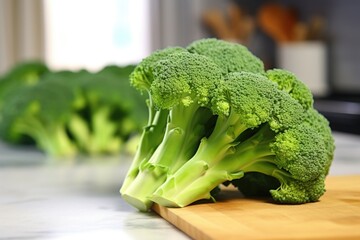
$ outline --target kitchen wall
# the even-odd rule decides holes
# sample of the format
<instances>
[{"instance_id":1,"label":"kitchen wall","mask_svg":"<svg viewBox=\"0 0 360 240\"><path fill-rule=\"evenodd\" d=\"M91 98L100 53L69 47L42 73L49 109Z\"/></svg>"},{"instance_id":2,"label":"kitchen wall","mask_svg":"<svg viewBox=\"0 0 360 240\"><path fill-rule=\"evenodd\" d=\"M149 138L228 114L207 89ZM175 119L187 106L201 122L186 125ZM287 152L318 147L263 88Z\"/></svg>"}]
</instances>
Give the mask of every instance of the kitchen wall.
<instances>
[{"instance_id":1,"label":"kitchen wall","mask_svg":"<svg viewBox=\"0 0 360 240\"><path fill-rule=\"evenodd\" d=\"M310 18L313 14L320 14L325 18L325 22L327 57L327 82L330 87L330 93L360 95L360 52L360 32L359 28L360 18L360 1L354 0L326 0L310 1L282 0L284 1L277 1L282 3L286 6L294 6L298 11L301 19L305 20ZM156 19L153 31L155 38L152 45L154 49L165 47L171 45L179 45L183 46L198 38L210 36L215 36L207 30L201 22L201 15L205 10L217 8L225 12L229 3L235 2L246 9L249 13L254 15L262 4L270 1L256 0L218 1L196 0L198 1L185 0L181 1L171 0L156 0L154 6L154 14L152 17ZM267 61L272 61L276 67L276 45L267 38L262 35L253 39L249 46L255 53Z\"/></svg>"}]
</instances>

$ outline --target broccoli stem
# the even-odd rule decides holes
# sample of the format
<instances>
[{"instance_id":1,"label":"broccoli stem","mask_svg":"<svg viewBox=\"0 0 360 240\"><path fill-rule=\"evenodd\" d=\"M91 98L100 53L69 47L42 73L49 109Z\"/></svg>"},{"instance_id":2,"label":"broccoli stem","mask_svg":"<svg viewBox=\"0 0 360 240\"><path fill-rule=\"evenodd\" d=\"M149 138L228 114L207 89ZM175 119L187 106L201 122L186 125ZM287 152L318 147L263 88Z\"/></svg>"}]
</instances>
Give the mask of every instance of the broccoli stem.
<instances>
[{"instance_id":1,"label":"broccoli stem","mask_svg":"<svg viewBox=\"0 0 360 240\"><path fill-rule=\"evenodd\" d=\"M122 141L120 137L116 135L117 128L116 124L111 121L110 115L112 111L112 105L108 105L106 106L102 106L92 110L93 114L92 115L91 130L92 128L91 138L91 142L90 142L88 150L90 154L109 153L119 153Z\"/></svg>"},{"instance_id":2,"label":"broccoli stem","mask_svg":"<svg viewBox=\"0 0 360 240\"><path fill-rule=\"evenodd\" d=\"M88 144L89 146L90 134L91 136L90 131L87 121L77 113L74 113L71 117L68 123L68 128L71 135L74 139L81 151L83 151L87 152Z\"/></svg>"},{"instance_id":3,"label":"broccoli stem","mask_svg":"<svg viewBox=\"0 0 360 240\"><path fill-rule=\"evenodd\" d=\"M165 181L167 168L160 165L156 166L144 163L146 169L151 168L151 171L141 171L133 178L131 182L129 182L125 189L121 188L122 198L129 203L139 210L144 212L149 210L152 204L148 197L149 195L149 189L152 190L156 186L160 185L161 183Z\"/></svg>"},{"instance_id":4,"label":"broccoli stem","mask_svg":"<svg viewBox=\"0 0 360 240\"><path fill-rule=\"evenodd\" d=\"M143 161L139 168L139 171L135 179L130 185L125 185L126 189L121 191L126 200L141 210L144 211L148 210L152 203L149 198L158 187L165 181L168 174L172 174L186 162L194 154L201 139L204 135L206 130L205 126L212 116L212 114L209 109L200 107L197 103L193 103L188 106L179 105L173 108L170 112L163 140L150 158L147 163ZM142 207L139 207L139 202L142 202ZM144 187L144 183L146 183L146 188Z\"/></svg>"},{"instance_id":5,"label":"broccoli stem","mask_svg":"<svg viewBox=\"0 0 360 240\"><path fill-rule=\"evenodd\" d=\"M51 130L52 134L48 138L52 139L54 140L50 141L45 150L47 152L52 156L67 157L73 157L77 153L77 149L73 142L70 140L68 135L64 127L62 126L57 126Z\"/></svg>"},{"instance_id":6,"label":"broccoli stem","mask_svg":"<svg viewBox=\"0 0 360 240\"><path fill-rule=\"evenodd\" d=\"M211 138L203 140L200 146L199 151L174 174L168 177L165 183L157 189L151 198L151 200L165 206L172 207L182 207L201 199L211 199L210 191L225 181L229 181L243 177L245 172L254 171L274 176L274 171L278 169L273 161L274 154L271 150L271 144L274 139L274 133L266 126L259 129L256 133L247 140L232 147L230 143L224 140L229 137L223 137L222 141L218 142ZM223 146L228 150L218 149L218 144Z\"/></svg>"},{"instance_id":7,"label":"broccoli stem","mask_svg":"<svg viewBox=\"0 0 360 240\"><path fill-rule=\"evenodd\" d=\"M21 132L29 136L35 140L40 148L47 154L51 156L58 157L71 157L75 155L77 151L76 147L68 136L64 126L60 125L52 125L47 127L36 119L28 115L25 122L21 122L21 121L16 124L17 131Z\"/></svg>"},{"instance_id":8,"label":"broccoli stem","mask_svg":"<svg viewBox=\"0 0 360 240\"><path fill-rule=\"evenodd\" d=\"M139 146L138 146L133 160L122 185L120 192L122 195L128 187L133 181L139 173L139 167L142 162L147 162L161 142L164 135L165 130L169 112L168 110L160 109L156 111L152 104L149 98L148 104L149 112L149 116L148 125L144 128L140 139Z\"/></svg>"},{"instance_id":9,"label":"broccoli stem","mask_svg":"<svg viewBox=\"0 0 360 240\"><path fill-rule=\"evenodd\" d=\"M120 193L123 194L139 173L139 167L142 162L147 162L156 149L160 143L164 135L165 128L168 116L168 110L158 110L153 116L152 120L144 129L141 136L139 145L136 151L134 158L132 162L122 185L120 189Z\"/></svg>"}]
</instances>

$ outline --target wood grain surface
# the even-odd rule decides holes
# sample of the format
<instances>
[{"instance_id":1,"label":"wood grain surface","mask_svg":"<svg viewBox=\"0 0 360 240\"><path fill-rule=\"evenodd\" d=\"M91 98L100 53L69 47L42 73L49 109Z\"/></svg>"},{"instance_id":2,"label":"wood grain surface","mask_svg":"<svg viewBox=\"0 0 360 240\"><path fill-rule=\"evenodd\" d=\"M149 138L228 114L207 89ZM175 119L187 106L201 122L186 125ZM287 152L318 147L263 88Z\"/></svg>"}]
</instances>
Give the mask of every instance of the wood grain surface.
<instances>
[{"instance_id":1,"label":"wood grain surface","mask_svg":"<svg viewBox=\"0 0 360 240\"><path fill-rule=\"evenodd\" d=\"M318 202L299 205L282 205L273 203L270 199L251 199L243 198L240 193L232 189L225 189L220 196L216 203L206 203L196 204L183 208L166 208L155 204L153 210L165 219L194 239L262 239L266 240L299 239L360 239L360 175L354 176L331 176L327 178L326 183L327 190L324 196Z\"/></svg>"}]
</instances>

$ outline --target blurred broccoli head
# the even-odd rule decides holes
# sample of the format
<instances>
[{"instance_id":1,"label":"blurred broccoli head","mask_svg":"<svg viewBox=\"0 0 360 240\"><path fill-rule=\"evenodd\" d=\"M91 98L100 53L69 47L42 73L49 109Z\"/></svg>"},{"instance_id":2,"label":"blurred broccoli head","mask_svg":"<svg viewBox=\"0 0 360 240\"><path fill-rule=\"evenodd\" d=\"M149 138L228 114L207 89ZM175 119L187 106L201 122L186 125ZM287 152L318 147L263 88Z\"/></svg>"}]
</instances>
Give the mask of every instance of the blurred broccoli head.
<instances>
[{"instance_id":1,"label":"blurred broccoli head","mask_svg":"<svg viewBox=\"0 0 360 240\"><path fill-rule=\"evenodd\" d=\"M0 78L0 110L4 103L3 99L5 99L7 95L15 93L18 88L22 86L28 86L37 84L41 80L41 76L48 72L49 70L46 65L41 62L37 61L26 61L28 62L23 62L16 65L12 68Z\"/></svg>"},{"instance_id":2,"label":"blurred broccoli head","mask_svg":"<svg viewBox=\"0 0 360 240\"><path fill-rule=\"evenodd\" d=\"M3 138L13 142L19 141L23 135L28 136L35 140L38 146L43 150L53 156L72 156L76 154L76 148L69 138L66 132L66 121L71 117L72 102L74 98L71 90L62 84L54 81L43 81L35 86L25 86L18 90L16 95L7 96L7 104L3 106L2 114L0 124L0 132Z\"/></svg>"}]
</instances>

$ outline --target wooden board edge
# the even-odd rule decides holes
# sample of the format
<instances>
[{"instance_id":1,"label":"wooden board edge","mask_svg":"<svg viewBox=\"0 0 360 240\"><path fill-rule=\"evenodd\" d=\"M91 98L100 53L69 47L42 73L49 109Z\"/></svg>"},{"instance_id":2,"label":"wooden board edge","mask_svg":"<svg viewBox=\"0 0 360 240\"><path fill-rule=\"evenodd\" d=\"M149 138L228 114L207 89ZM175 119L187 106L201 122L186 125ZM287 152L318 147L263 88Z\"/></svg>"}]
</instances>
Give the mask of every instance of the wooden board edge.
<instances>
[{"instance_id":1,"label":"wooden board edge","mask_svg":"<svg viewBox=\"0 0 360 240\"><path fill-rule=\"evenodd\" d=\"M152 210L161 217L170 223L174 226L179 230L184 233L188 236L193 239L204 240L206 240L213 239L209 236L204 235L204 233L195 227L191 225L184 219L172 212L171 209L158 205L160 204L154 203L152 207ZM181 224L178 223L181 222Z\"/></svg>"}]
</instances>

